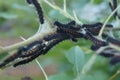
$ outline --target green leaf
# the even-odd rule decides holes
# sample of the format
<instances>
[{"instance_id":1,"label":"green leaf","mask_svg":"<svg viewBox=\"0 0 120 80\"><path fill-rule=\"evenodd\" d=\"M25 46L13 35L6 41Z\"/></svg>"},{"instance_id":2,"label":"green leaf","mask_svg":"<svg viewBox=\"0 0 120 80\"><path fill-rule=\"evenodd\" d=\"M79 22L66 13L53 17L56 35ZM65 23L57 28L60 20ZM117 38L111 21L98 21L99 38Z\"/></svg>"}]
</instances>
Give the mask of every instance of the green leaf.
<instances>
[{"instance_id":1,"label":"green leaf","mask_svg":"<svg viewBox=\"0 0 120 80\"><path fill-rule=\"evenodd\" d=\"M81 76L73 80L96 80L92 78L94 77L93 76L89 75L79 75Z\"/></svg>"},{"instance_id":2,"label":"green leaf","mask_svg":"<svg viewBox=\"0 0 120 80\"><path fill-rule=\"evenodd\" d=\"M81 69L83 65L84 61L84 54L82 50L81 50L79 46L74 46L76 47L72 47L66 54L66 56L68 60L72 65L73 63L74 68L73 66L74 72L75 70L78 74Z\"/></svg>"},{"instance_id":3,"label":"green leaf","mask_svg":"<svg viewBox=\"0 0 120 80\"><path fill-rule=\"evenodd\" d=\"M108 80L109 79L108 75L104 72L100 70L96 70L96 72L95 70L93 74L92 74L95 80Z\"/></svg>"},{"instance_id":4,"label":"green leaf","mask_svg":"<svg viewBox=\"0 0 120 80\"><path fill-rule=\"evenodd\" d=\"M6 56L8 55L8 52L3 52L5 53L1 53L0 56L0 60L1 60Z\"/></svg>"},{"instance_id":5,"label":"green leaf","mask_svg":"<svg viewBox=\"0 0 120 80\"><path fill-rule=\"evenodd\" d=\"M28 12L32 12L32 9L30 7L19 4L16 3L12 5L12 7L19 10L23 10Z\"/></svg>"},{"instance_id":6,"label":"green leaf","mask_svg":"<svg viewBox=\"0 0 120 80\"><path fill-rule=\"evenodd\" d=\"M12 14L4 12L1 12L0 14L0 18L10 19L14 19L18 17L16 14Z\"/></svg>"},{"instance_id":7,"label":"green leaf","mask_svg":"<svg viewBox=\"0 0 120 80\"><path fill-rule=\"evenodd\" d=\"M49 80L74 80L67 75L68 74L63 73L55 75L49 77Z\"/></svg>"},{"instance_id":8,"label":"green leaf","mask_svg":"<svg viewBox=\"0 0 120 80\"><path fill-rule=\"evenodd\" d=\"M107 74L102 71L98 70L96 71L94 71L88 74L81 74L80 76L76 76L78 77L74 80L108 80L108 78L109 78Z\"/></svg>"}]
</instances>

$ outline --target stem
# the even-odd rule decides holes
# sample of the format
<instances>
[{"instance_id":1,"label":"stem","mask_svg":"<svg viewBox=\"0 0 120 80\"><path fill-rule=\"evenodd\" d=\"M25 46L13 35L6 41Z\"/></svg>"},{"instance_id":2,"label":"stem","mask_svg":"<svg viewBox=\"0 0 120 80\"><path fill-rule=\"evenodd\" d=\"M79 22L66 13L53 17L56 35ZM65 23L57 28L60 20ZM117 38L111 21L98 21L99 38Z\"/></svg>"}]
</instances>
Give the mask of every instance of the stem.
<instances>
[{"instance_id":1,"label":"stem","mask_svg":"<svg viewBox=\"0 0 120 80\"><path fill-rule=\"evenodd\" d=\"M46 80L48 80L47 74L46 73L37 59L35 59L36 62L42 71L43 75L44 75ZM26 39L21 36L20 38L25 41Z\"/></svg>"},{"instance_id":2,"label":"stem","mask_svg":"<svg viewBox=\"0 0 120 80\"><path fill-rule=\"evenodd\" d=\"M43 39L44 36L49 34L54 33L55 30L51 30L51 31L39 33L38 34L33 36L28 39L26 39L26 40L12 45L4 47L2 48L4 49L0 50L0 53L2 53L10 51L18 48L22 46L24 46L34 41L39 39Z\"/></svg>"},{"instance_id":3,"label":"stem","mask_svg":"<svg viewBox=\"0 0 120 80\"><path fill-rule=\"evenodd\" d=\"M46 73L37 59L35 59L36 62L42 71L43 75L44 75L46 80L48 80L48 77Z\"/></svg>"},{"instance_id":4,"label":"stem","mask_svg":"<svg viewBox=\"0 0 120 80\"><path fill-rule=\"evenodd\" d=\"M114 14L120 7L120 4L108 17L105 21L102 27L98 36L101 37L102 34L106 24L107 24L110 19Z\"/></svg>"},{"instance_id":5,"label":"stem","mask_svg":"<svg viewBox=\"0 0 120 80\"><path fill-rule=\"evenodd\" d=\"M94 0L90 0L90 3L93 4L94 2Z\"/></svg>"},{"instance_id":6,"label":"stem","mask_svg":"<svg viewBox=\"0 0 120 80\"><path fill-rule=\"evenodd\" d=\"M119 31L120 29L120 27L116 27L114 28L110 29L112 28L105 28L105 30L111 31L109 30L115 31Z\"/></svg>"},{"instance_id":7,"label":"stem","mask_svg":"<svg viewBox=\"0 0 120 80\"><path fill-rule=\"evenodd\" d=\"M64 0L64 2L63 7L65 12L67 12L66 5L66 0Z\"/></svg>"},{"instance_id":8,"label":"stem","mask_svg":"<svg viewBox=\"0 0 120 80\"><path fill-rule=\"evenodd\" d=\"M72 19L70 20L75 20L77 23L82 24L82 22L81 22L78 20L77 20L67 12L63 9L62 9L56 5L54 4L55 5L51 4L48 0L43 0L43 1L53 8L59 11L60 11L60 13L64 15L66 17Z\"/></svg>"},{"instance_id":9,"label":"stem","mask_svg":"<svg viewBox=\"0 0 120 80\"><path fill-rule=\"evenodd\" d=\"M83 67L81 72L77 77L75 80L80 80L81 76L80 78L81 75L86 75L86 73L90 70L96 59L98 54L108 46L104 47L103 47L97 50L96 52L97 53L93 55Z\"/></svg>"},{"instance_id":10,"label":"stem","mask_svg":"<svg viewBox=\"0 0 120 80\"><path fill-rule=\"evenodd\" d=\"M75 11L73 9L73 13L75 20L75 21L79 21L79 20L77 16ZM81 24L82 24L82 23L81 22Z\"/></svg>"},{"instance_id":11,"label":"stem","mask_svg":"<svg viewBox=\"0 0 120 80\"><path fill-rule=\"evenodd\" d=\"M90 70L93 64L94 63L97 56L95 53L84 66L81 72L81 74L84 74Z\"/></svg>"},{"instance_id":12,"label":"stem","mask_svg":"<svg viewBox=\"0 0 120 80\"><path fill-rule=\"evenodd\" d=\"M115 79L120 73L120 71L117 71L112 77L111 76L109 80L115 80Z\"/></svg>"}]
</instances>

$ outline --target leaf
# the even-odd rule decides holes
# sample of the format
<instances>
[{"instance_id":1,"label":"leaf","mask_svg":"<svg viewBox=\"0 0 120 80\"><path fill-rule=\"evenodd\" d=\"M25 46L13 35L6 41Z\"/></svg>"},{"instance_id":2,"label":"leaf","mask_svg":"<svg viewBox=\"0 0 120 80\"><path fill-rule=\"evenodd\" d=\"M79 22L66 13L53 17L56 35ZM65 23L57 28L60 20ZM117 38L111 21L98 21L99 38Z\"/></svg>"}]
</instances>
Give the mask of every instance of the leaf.
<instances>
[{"instance_id":1,"label":"leaf","mask_svg":"<svg viewBox=\"0 0 120 80\"><path fill-rule=\"evenodd\" d=\"M91 71L91 73L87 74L81 74L80 76L76 76L78 77L74 80L108 80L109 77L108 77L107 73L104 72L100 70L95 70L97 71Z\"/></svg>"},{"instance_id":2,"label":"leaf","mask_svg":"<svg viewBox=\"0 0 120 80\"><path fill-rule=\"evenodd\" d=\"M28 7L20 4L14 3L12 6L13 8L26 11L32 13L32 12L31 8Z\"/></svg>"},{"instance_id":3,"label":"leaf","mask_svg":"<svg viewBox=\"0 0 120 80\"><path fill-rule=\"evenodd\" d=\"M0 56L0 60L1 60L10 53L6 52L3 52L5 53L1 53Z\"/></svg>"},{"instance_id":4,"label":"leaf","mask_svg":"<svg viewBox=\"0 0 120 80\"><path fill-rule=\"evenodd\" d=\"M52 10L49 12L49 16L53 19L57 19L56 18L60 20L63 20L67 18L65 17L62 15L61 15L59 11Z\"/></svg>"},{"instance_id":5,"label":"leaf","mask_svg":"<svg viewBox=\"0 0 120 80\"><path fill-rule=\"evenodd\" d=\"M73 64L74 67L72 68L78 73L80 71L83 65L84 61L84 54L82 50L81 50L79 46L74 46L76 47L72 47L66 54L66 56L68 60L71 64Z\"/></svg>"},{"instance_id":6,"label":"leaf","mask_svg":"<svg viewBox=\"0 0 120 80\"><path fill-rule=\"evenodd\" d=\"M108 80L109 78L108 74L100 70L96 70L96 72L95 70L93 74L92 74L94 78L94 80Z\"/></svg>"},{"instance_id":7,"label":"leaf","mask_svg":"<svg viewBox=\"0 0 120 80\"><path fill-rule=\"evenodd\" d=\"M67 75L67 74L64 73L60 73L62 74L53 75L49 77L49 80L74 80Z\"/></svg>"},{"instance_id":8,"label":"leaf","mask_svg":"<svg viewBox=\"0 0 120 80\"><path fill-rule=\"evenodd\" d=\"M18 17L16 14L12 14L4 12L1 12L0 15L0 17L7 19L14 19Z\"/></svg>"},{"instance_id":9,"label":"leaf","mask_svg":"<svg viewBox=\"0 0 120 80\"><path fill-rule=\"evenodd\" d=\"M81 76L73 80L96 80L92 78L94 77L93 76L89 75L79 75Z\"/></svg>"}]
</instances>

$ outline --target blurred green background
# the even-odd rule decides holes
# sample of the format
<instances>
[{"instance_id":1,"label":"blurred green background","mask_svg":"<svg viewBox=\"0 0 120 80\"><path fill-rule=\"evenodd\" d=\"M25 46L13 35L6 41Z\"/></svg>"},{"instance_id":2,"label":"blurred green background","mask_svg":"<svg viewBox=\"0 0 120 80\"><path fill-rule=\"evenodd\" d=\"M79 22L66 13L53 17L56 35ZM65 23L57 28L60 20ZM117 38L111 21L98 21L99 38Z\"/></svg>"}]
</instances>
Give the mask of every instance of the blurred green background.
<instances>
[{"instance_id":1,"label":"blurred green background","mask_svg":"<svg viewBox=\"0 0 120 80\"><path fill-rule=\"evenodd\" d=\"M80 75L77 74L83 70L83 66L88 62L95 52L92 52L90 49L91 42L83 39L78 39L80 40L76 43L71 42L73 41L65 41L56 46L48 52L48 54L39 57L38 59L42 66L45 70L48 75L49 79L50 80L73 80L79 76ZM35 34L38 29L39 25L38 21L38 17L34 8L28 5L25 1L26 0L11 0L3 1L5 0L0 0L0 45L5 46L21 41L19 37L22 36L26 38L27 38ZM105 20L111 12L111 11L108 5L109 0L66 0L67 2L67 10L72 16L73 14L73 10L75 11L78 17L83 23L87 23L104 22ZM115 75L118 70L119 72L119 64L114 66L110 66L108 59L104 58L100 56L97 56L92 67L87 66L87 70L90 67L90 70L85 74L80 76L82 78L79 80L111 80L110 78L114 75ZM10 67L6 69L0 71L0 80L21 80L23 77L28 76L32 78L34 80L45 80L45 79L38 65L34 61L26 65L20 66L16 68ZM42 2L42 6L44 13L44 14L52 23L56 20L66 23L70 21L71 20L65 17L58 11L52 8L48 5L46 3ZM54 1L59 7L63 8L63 0L48 0L50 1ZM120 80L120 77L118 73L113 80ZM78 62L74 63L74 58L72 57L76 57L77 55L77 61ZM110 22L114 24L113 22L116 20L112 19Z\"/></svg>"}]
</instances>

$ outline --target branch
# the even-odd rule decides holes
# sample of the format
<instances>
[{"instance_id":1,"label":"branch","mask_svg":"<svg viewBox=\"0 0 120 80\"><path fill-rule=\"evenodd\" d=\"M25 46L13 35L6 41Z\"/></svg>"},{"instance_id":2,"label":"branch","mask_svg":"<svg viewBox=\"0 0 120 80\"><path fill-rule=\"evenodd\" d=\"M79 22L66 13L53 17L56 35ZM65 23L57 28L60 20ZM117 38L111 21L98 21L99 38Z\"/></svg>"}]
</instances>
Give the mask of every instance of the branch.
<instances>
[{"instance_id":1,"label":"branch","mask_svg":"<svg viewBox=\"0 0 120 80\"><path fill-rule=\"evenodd\" d=\"M1 48L0 53L8 52L18 48L22 46L24 46L36 40L43 39L44 37L45 36L49 34L51 34L55 32L57 30L54 29L52 30L51 30L47 32L42 32L35 35L27 39L26 40L12 45Z\"/></svg>"}]
</instances>

